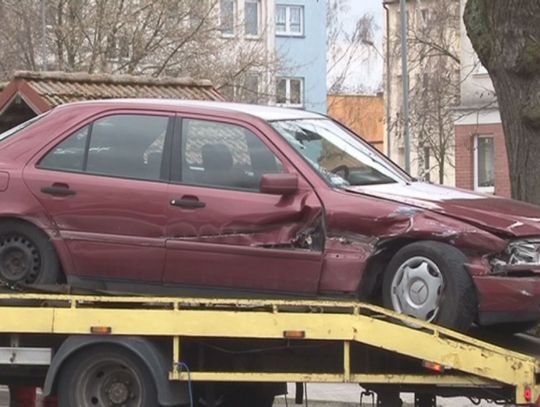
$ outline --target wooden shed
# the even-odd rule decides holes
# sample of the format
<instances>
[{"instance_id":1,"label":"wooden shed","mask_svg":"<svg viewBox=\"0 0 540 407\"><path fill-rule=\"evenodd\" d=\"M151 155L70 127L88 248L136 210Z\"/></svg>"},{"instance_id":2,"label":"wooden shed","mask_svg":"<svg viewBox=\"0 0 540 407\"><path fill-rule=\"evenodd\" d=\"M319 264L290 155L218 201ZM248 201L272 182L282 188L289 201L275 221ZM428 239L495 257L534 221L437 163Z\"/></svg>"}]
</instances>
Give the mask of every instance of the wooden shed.
<instances>
[{"instance_id":1,"label":"wooden shed","mask_svg":"<svg viewBox=\"0 0 540 407\"><path fill-rule=\"evenodd\" d=\"M137 76L55 72L37 72L17 71L8 83L0 84L0 132L10 128L39 114L49 110L61 104L78 101L117 98L145 98L205 100L220 101L224 98L212 85L209 80L196 80L185 78L158 78Z\"/></svg>"}]
</instances>

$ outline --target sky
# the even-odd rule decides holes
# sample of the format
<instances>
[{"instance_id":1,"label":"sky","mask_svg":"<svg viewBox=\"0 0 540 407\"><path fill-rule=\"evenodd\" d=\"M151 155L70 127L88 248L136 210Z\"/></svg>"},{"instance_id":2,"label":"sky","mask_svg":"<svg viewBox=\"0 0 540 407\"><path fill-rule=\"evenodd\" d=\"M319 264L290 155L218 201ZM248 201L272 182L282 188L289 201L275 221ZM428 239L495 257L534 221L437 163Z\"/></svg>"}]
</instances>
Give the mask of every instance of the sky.
<instances>
[{"instance_id":1,"label":"sky","mask_svg":"<svg viewBox=\"0 0 540 407\"><path fill-rule=\"evenodd\" d=\"M372 14L378 27L375 36L375 46L377 50L370 49L362 60L357 61L348 81L346 85L352 90L360 87L369 93L373 93L382 88L383 70L383 57L382 59L383 47L384 21L385 13L382 4L382 0L349 0L350 12L343 19L343 24L352 27L359 17L366 13Z\"/></svg>"}]
</instances>

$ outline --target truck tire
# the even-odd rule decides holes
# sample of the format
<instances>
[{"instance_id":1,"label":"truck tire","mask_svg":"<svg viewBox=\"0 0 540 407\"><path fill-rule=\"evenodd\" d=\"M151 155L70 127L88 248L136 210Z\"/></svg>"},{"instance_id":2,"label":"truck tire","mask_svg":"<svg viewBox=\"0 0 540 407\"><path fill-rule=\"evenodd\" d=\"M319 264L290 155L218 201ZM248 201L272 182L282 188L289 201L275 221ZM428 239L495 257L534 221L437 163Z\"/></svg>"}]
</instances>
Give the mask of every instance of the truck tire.
<instances>
[{"instance_id":1,"label":"truck tire","mask_svg":"<svg viewBox=\"0 0 540 407\"><path fill-rule=\"evenodd\" d=\"M125 407L139 407L158 406L158 400L156 386L152 376L143 362L127 350L113 345L105 345L87 348L72 356L61 369L58 384L58 407L108 407L114 405L121 405Z\"/></svg>"},{"instance_id":2,"label":"truck tire","mask_svg":"<svg viewBox=\"0 0 540 407\"><path fill-rule=\"evenodd\" d=\"M195 385L195 393L196 407L272 407L274 400L274 396L273 387L265 383L240 383L228 382L226 383L199 383Z\"/></svg>"},{"instance_id":3,"label":"truck tire","mask_svg":"<svg viewBox=\"0 0 540 407\"><path fill-rule=\"evenodd\" d=\"M53 284L57 282L59 277L60 264L54 247L49 238L45 233L32 225L21 221L9 220L0 223L0 279L5 282L12 284L20 283L27 284Z\"/></svg>"},{"instance_id":4,"label":"truck tire","mask_svg":"<svg viewBox=\"0 0 540 407\"><path fill-rule=\"evenodd\" d=\"M253 392L235 392L227 395L223 404L223 407L255 407L253 406L262 407L272 407L274 400L274 396L267 395L263 394L257 394Z\"/></svg>"},{"instance_id":5,"label":"truck tire","mask_svg":"<svg viewBox=\"0 0 540 407\"><path fill-rule=\"evenodd\" d=\"M435 241L424 241L410 244L399 250L391 260L386 269L383 280L383 303L385 307L426 321L431 322L459 331L465 331L470 327L477 313L477 299L473 281L464 266L467 261L466 256L458 249L447 244Z\"/></svg>"}]
</instances>

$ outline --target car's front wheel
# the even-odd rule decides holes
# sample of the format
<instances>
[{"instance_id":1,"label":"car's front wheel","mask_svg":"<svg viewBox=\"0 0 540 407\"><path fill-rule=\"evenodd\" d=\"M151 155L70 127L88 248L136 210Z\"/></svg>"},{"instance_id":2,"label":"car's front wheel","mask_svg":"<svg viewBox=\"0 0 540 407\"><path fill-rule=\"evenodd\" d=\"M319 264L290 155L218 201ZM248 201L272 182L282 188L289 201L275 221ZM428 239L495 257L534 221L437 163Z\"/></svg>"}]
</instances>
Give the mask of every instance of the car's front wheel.
<instances>
[{"instance_id":1,"label":"car's front wheel","mask_svg":"<svg viewBox=\"0 0 540 407\"><path fill-rule=\"evenodd\" d=\"M391 260L386 269L383 280L383 302L385 307L416 318L448 327L452 329L464 331L468 329L472 323L477 311L477 301L472 279L464 266L467 260L463 253L454 247L444 243L433 241L411 243L399 250Z\"/></svg>"}]
</instances>

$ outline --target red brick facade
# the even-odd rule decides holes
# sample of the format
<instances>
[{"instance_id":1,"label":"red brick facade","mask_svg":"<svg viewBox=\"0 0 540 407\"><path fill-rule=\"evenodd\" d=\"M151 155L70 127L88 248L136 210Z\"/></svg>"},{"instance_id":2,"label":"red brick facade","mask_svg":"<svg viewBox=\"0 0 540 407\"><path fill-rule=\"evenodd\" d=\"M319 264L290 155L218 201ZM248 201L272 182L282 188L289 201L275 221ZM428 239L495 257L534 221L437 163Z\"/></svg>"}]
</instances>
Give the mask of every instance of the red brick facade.
<instances>
[{"instance_id":1,"label":"red brick facade","mask_svg":"<svg viewBox=\"0 0 540 407\"><path fill-rule=\"evenodd\" d=\"M510 197L511 194L509 172L503 130L501 124L486 124L482 125L455 125L455 168L456 186L461 188L470 189L474 189L474 137L478 135L494 136L495 176L495 194L501 196Z\"/></svg>"}]
</instances>

